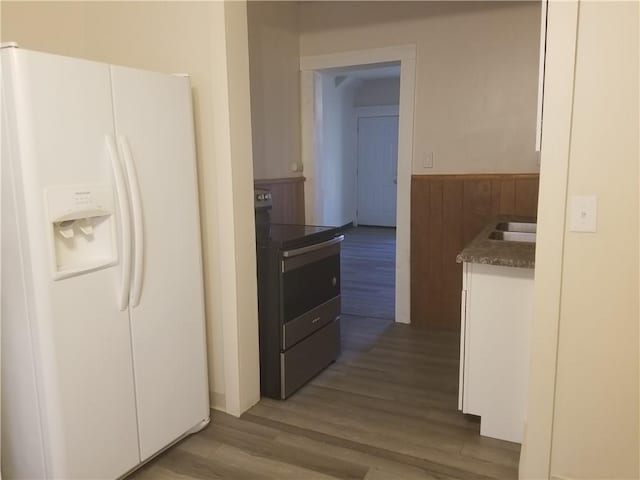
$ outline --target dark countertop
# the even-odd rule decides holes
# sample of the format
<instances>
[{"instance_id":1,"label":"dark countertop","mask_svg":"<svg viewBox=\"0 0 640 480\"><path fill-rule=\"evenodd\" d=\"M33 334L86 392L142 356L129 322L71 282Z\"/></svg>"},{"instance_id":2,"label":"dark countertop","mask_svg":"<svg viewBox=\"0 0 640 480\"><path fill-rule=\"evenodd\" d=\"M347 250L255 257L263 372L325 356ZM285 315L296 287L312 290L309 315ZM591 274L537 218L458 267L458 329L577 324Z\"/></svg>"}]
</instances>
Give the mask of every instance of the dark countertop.
<instances>
[{"instance_id":1,"label":"dark countertop","mask_svg":"<svg viewBox=\"0 0 640 480\"><path fill-rule=\"evenodd\" d=\"M290 224L262 223L264 224L256 224L256 239L259 246L269 246L284 249L297 248L329 240L338 235L340 232L340 227Z\"/></svg>"},{"instance_id":2,"label":"dark countertop","mask_svg":"<svg viewBox=\"0 0 640 480\"><path fill-rule=\"evenodd\" d=\"M504 222L535 222L536 218L509 215L497 216L457 255L456 260L458 263L467 262L501 266L525 268L534 268L535 264L535 243L531 243L497 240L490 239L489 236L495 229L497 223Z\"/></svg>"}]
</instances>

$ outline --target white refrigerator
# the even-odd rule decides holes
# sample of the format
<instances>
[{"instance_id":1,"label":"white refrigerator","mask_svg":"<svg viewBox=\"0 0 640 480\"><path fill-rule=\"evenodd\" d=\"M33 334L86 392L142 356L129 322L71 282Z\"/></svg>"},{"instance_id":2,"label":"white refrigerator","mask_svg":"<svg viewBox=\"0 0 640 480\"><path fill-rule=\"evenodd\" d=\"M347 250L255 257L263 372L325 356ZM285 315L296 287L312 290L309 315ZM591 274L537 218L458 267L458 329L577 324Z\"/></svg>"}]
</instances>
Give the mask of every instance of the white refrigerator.
<instances>
[{"instance_id":1,"label":"white refrigerator","mask_svg":"<svg viewBox=\"0 0 640 480\"><path fill-rule=\"evenodd\" d=\"M209 421L202 272L193 118L190 82L187 77L162 74L9 47L2 48L2 200L2 346L1 450L3 478L110 479L120 477L186 435L202 429Z\"/></svg>"}]
</instances>

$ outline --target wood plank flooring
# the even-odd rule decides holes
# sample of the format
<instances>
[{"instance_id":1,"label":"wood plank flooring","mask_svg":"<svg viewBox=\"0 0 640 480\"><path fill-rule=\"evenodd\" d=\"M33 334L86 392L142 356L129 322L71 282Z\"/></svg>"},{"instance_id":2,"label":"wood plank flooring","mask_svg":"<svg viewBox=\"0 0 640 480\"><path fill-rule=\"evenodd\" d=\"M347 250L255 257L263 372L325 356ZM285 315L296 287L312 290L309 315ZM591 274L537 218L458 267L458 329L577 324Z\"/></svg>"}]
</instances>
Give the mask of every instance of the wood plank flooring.
<instances>
[{"instance_id":1,"label":"wood plank flooring","mask_svg":"<svg viewBox=\"0 0 640 480\"><path fill-rule=\"evenodd\" d=\"M336 362L286 401L263 399L239 419L217 412L212 412L212 424L205 430L184 440L130 477L137 479L332 479L501 479L516 478L520 445L480 437L478 419L460 414L456 409L458 360L457 333L449 331L418 330L382 319L342 315L342 354Z\"/></svg>"},{"instance_id":2,"label":"wood plank flooring","mask_svg":"<svg viewBox=\"0 0 640 480\"><path fill-rule=\"evenodd\" d=\"M459 339L456 331L431 329L419 330L393 322L394 305L395 230L361 227L346 232L342 258L343 313L342 318L342 352L337 361L286 401L263 399L239 419L214 411L211 425L203 431L184 440L129 477L136 480L251 479L364 479L368 480L461 479L516 479L520 445L480 437L478 419L457 412L457 398Z\"/></svg>"},{"instance_id":3,"label":"wood plank flooring","mask_svg":"<svg viewBox=\"0 0 640 480\"><path fill-rule=\"evenodd\" d=\"M395 316L395 269L396 235L395 228L365 227L356 227L344 232L345 237L341 251L341 272L342 312L348 314L393 320Z\"/></svg>"}]
</instances>

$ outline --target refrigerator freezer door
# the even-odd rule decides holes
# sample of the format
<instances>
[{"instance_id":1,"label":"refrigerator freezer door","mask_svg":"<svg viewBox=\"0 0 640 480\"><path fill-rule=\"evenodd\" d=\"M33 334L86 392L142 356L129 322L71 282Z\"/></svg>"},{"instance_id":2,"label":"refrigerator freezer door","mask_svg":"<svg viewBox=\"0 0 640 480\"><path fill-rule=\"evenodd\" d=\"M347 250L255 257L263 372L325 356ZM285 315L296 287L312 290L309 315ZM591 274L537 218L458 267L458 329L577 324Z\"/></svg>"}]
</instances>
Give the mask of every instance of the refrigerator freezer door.
<instances>
[{"instance_id":1,"label":"refrigerator freezer door","mask_svg":"<svg viewBox=\"0 0 640 480\"><path fill-rule=\"evenodd\" d=\"M141 222L134 221L134 239L142 233L144 239L141 251L134 252L134 258L142 259L142 269L134 267L132 289L138 293L139 303L130 305L141 455L143 461L209 418L208 390L206 366L202 272L193 122L189 79L185 78L111 66L116 131L121 149L129 148L141 201ZM136 288L137 277L142 280Z\"/></svg>"},{"instance_id":2,"label":"refrigerator freezer door","mask_svg":"<svg viewBox=\"0 0 640 480\"><path fill-rule=\"evenodd\" d=\"M104 139L105 133L113 132L113 118L108 65L23 50L2 51L3 80L9 124L13 127L6 140L16 145L10 158L3 158L3 173L7 161L11 177L8 181L15 190L11 204L2 207L12 209L13 215L2 216L3 243L7 239L16 249L12 272L3 270L2 276L16 282L20 291L2 299L3 325L13 337L2 337L2 474L9 478L30 476L31 446L36 436L43 447L46 476L50 478L116 478L139 463L133 374L128 311L119 311L117 303L117 289L120 283L119 265L98 269L68 278L53 280L50 242L55 228L47 214L47 188L64 185L105 185L113 192L112 173ZM83 224L84 232L77 230L76 235L88 235L89 229ZM21 305L20 309L12 309L4 302ZM20 310L22 314L3 314ZM28 406L39 405L36 411Z\"/></svg>"}]
</instances>

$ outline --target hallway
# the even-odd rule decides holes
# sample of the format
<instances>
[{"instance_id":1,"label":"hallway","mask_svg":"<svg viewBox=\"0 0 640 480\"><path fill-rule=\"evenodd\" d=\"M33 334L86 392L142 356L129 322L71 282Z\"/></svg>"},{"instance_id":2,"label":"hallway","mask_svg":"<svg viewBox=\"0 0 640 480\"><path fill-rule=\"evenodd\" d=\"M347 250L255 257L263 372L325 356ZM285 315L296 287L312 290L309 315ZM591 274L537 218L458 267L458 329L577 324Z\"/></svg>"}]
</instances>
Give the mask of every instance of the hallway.
<instances>
[{"instance_id":1,"label":"hallway","mask_svg":"<svg viewBox=\"0 0 640 480\"><path fill-rule=\"evenodd\" d=\"M395 274L396 232L395 228L371 227L354 227L344 231L345 239L342 245L341 260L342 312L346 314L367 317L393 320L395 316Z\"/></svg>"}]
</instances>

